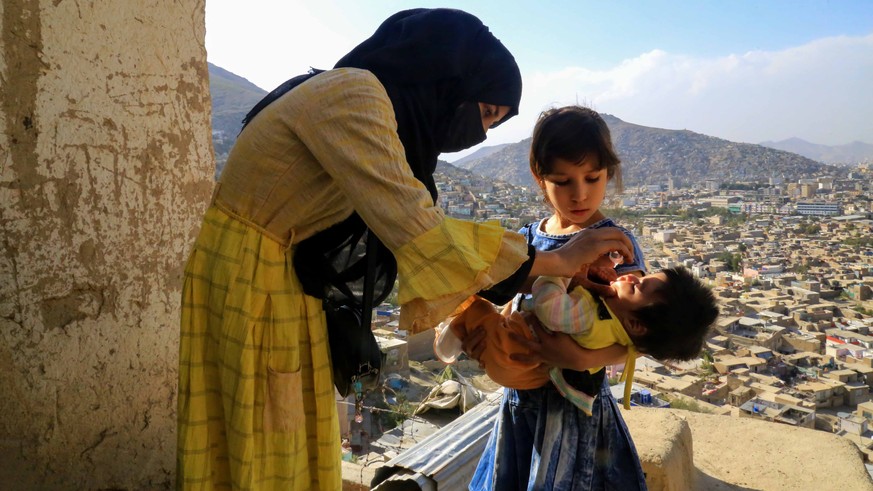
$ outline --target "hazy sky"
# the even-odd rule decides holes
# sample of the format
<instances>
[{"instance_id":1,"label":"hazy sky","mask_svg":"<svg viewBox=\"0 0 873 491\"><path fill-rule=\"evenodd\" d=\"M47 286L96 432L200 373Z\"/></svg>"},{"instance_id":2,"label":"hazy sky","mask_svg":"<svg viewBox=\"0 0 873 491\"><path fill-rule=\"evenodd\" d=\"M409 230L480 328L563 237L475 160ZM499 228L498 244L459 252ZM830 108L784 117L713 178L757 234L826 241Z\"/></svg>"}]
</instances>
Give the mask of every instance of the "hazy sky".
<instances>
[{"instance_id":1,"label":"hazy sky","mask_svg":"<svg viewBox=\"0 0 873 491\"><path fill-rule=\"evenodd\" d=\"M206 44L209 61L268 90L311 67L330 68L344 54L373 33L383 20L397 11L417 7L458 7L479 17L515 56L525 80L520 115L490 133L484 145L517 142L529 136L538 113L548 106L579 102L628 122L652 127L689 130L734 141L753 143L797 137L818 144L839 145L858 140L873 144L873 3L869 0L771 0L527 1L503 0L447 2L332 0L297 1L267 0L206 0Z\"/></svg>"}]
</instances>

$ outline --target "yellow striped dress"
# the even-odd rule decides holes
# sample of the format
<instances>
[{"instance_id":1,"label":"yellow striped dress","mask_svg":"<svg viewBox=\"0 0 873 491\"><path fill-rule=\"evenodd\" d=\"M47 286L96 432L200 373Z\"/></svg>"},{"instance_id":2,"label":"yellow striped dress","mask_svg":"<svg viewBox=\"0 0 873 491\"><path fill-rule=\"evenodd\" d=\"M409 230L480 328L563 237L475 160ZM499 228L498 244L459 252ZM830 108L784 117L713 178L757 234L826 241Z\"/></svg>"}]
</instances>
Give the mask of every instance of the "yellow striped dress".
<instances>
[{"instance_id":1,"label":"yellow striped dress","mask_svg":"<svg viewBox=\"0 0 873 491\"><path fill-rule=\"evenodd\" d=\"M291 264L296 243L338 222L355 211L393 252L398 263L402 326L415 332L433 327L472 294L509 276L528 258L524 238L490 223L474 223L447 218L406 164L390 100L378 80L368 71L346 68L326 72L312 78L267 107L247 126L233 149L186 265L182 301L178 411L177 489L292 490L341 490L340 439L322 301L304 294Z\"/></svg>"}]
</instances>

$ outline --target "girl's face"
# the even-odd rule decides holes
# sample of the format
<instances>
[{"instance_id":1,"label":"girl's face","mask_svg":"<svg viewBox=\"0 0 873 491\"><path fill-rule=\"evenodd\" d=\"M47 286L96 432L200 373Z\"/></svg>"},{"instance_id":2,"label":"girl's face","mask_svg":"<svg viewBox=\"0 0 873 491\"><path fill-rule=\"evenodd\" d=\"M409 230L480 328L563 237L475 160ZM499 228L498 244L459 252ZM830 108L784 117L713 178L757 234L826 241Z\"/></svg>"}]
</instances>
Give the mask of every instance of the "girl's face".
<instances>
[{"instance_id":1,"label":"girl's face","mask_svg":"<svg viewBox=\"0 0 873 491\"><path fill-rule=\"evenodd\" d=\"M557 159L552 166L552 172L541 176L540 184L548 200L555 209L555 214L559 221L562 228L569 231L584 228L596 222L598 218L598 212L605 195L608 178L606 166L600 169L598 159L593 155L588 155L578 164L561 159Z\"/></svg>"}]
</instances>

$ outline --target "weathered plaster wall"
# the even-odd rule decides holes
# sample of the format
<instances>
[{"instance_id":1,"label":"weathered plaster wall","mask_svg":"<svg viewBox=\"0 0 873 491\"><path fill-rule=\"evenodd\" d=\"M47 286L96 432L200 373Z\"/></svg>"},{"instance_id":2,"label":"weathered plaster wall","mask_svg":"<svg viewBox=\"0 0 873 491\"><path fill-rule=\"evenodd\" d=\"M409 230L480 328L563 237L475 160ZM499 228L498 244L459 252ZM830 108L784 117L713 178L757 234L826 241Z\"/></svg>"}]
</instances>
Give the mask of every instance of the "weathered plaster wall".
<instances>
[{"instance_id":1,"label":"weathered plaster wall","mask_svg":"<svg viewBox=\"0 0 873 491\"><path fill-rule=\"evenodd\" d=\"M180 285L184 262L212 188L213 160L210 139L208 75L206 66L204 0L148 1L3 0L0 4L0 274L0 489L159 489L172 487L175 462L175 403Z\"/></svg>"}]
</instances>

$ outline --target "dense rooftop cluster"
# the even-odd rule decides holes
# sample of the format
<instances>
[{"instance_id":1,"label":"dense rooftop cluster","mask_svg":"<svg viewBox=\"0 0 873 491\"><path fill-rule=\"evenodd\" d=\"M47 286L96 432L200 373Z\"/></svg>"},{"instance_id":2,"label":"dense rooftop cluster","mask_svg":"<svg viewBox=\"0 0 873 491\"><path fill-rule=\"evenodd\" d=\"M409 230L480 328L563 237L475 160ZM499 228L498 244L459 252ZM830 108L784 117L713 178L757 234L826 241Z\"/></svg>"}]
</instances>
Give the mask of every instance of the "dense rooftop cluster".
<instances>
[{"instance_id":1,"label":"dense rooftop cluster","mask_svg":"<svg viewBox=\"0 0 873 491\"><path fill-rule=\"evenodd\" d=\"M664 364L648 359L637 363L633 401L639 404L681 407L712 413L751 417L838 433L852 439L869 458L873 458L873 310L873 169L863 164L846 176L822 176L790 182L770 178L767 182L696 182L692 187L677 188L669 181L629 189L610 203L608 213L633 231L644 247L650 271L682 264L713 287L723 311L700 359L693 362ZM440 203L450 216L498 221L511 230L551 213L541 201L539 190L490 181L462 170L443 165L439 174Z\"/></svg>"}]
</instances>

